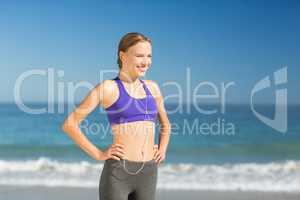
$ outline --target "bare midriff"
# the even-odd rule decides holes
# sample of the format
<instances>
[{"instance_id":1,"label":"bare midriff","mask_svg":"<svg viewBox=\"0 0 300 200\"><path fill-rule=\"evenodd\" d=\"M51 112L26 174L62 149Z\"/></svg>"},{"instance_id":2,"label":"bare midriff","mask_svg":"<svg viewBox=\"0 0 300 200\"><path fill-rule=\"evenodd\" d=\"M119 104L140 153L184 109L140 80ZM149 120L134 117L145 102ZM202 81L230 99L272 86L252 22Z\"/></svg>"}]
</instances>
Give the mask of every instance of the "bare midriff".
<instances>
[{"instance_id":1,"label":"bare midriff","mask_svg":"<svg viewBox=\"0 0 300 200\"><path fill-rule=\"evenodd\" d=\"M151 121L133 121L135 122L130 122L119 124L115 124L111 126L113 137L113 144L124 144L124 159L132 161L148 161L153 159L154 153L154 147L155 123ZM142 151L144 152L144 156L142 155Z\"/></svg>"}]
</instances>

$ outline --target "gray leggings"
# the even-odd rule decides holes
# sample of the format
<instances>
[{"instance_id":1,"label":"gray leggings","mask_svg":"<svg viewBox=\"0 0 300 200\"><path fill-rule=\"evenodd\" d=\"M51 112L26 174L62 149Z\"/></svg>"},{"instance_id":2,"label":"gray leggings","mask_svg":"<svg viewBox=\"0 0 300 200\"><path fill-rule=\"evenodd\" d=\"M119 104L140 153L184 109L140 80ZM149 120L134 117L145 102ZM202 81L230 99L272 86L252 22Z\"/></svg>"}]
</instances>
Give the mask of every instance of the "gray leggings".
<instances>
[{"instance_id":1,"label":"gray leggings","mask_svg":"<svg viewBox=\"0 0 300 200\"><path fill-rule=\"evenodd\" d=\"M126 172L123 167L123 160L117 161L119 160L109 159L105 161L103 169L101 175L99 186L99 196L100 200L155 200L155 196L157 179L157 175L158 167L154 159L146 162L143 169L136 175L131 175ZM126 160L126 169L130 172L135 172L142 166L142 162L130 161Z\"/></svg>"}]
</instances>

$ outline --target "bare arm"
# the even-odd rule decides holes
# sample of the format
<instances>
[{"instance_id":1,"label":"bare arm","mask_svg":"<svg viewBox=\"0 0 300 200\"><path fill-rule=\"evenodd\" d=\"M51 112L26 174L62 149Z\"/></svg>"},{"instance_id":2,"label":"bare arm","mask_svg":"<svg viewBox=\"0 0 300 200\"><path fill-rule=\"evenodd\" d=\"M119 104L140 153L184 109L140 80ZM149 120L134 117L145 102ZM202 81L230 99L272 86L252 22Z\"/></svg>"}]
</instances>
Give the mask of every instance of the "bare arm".
<instances>
[{"instance_id":1,"label":"bare arm","mask_svg":"<svg viewBox=\"0 0 300 200\"><path fill-rule=\"evenodd\" d=\"M157 84L157 95L155 99L156 99L158 111L158 115L161 127L160 128L159 140L159 144L158 148L164 152L168 151L167 150L168 145L170 136L171 128L169 120L165 109L163 97Z\"/></svg>"},{"instance_id":2,"label":"bare arm","mask_svg":"<svg viewBox=\"0 0 300 200\"><path fill-rule=\"evenodd\" d=\"M170 123L165 109L163 97L159 88L158 84L157 84L153 81L149 81L149 83L151 86L153 93L153 95L156 101L158 112L158 116L160 124L159 142L158 146L158 150L164 153L166 153L169 141L171 129Z\"/></svg>"},{"instance_id":3,"label":"bare arm","mask_svg":"<svg viewBox=\"0 0 300 200\"><path fill-rule=\"evenodd\" d=\"M80 129L80 124L87 116L89 114L100 104L103 104L104 101L107 101L107 97L109 97L111 90L106 89L108 84L107 81L105 81L95 87L85 98L80 104L65 120L62 126L63 131L69 135L73 141L91 157L97 160L104 160L110 157L114 157L112 149L106 152L99 150L96 146L92 144ZM118 150L116 144L115 149L115 154Z\"/></svg>"}]
</instances>

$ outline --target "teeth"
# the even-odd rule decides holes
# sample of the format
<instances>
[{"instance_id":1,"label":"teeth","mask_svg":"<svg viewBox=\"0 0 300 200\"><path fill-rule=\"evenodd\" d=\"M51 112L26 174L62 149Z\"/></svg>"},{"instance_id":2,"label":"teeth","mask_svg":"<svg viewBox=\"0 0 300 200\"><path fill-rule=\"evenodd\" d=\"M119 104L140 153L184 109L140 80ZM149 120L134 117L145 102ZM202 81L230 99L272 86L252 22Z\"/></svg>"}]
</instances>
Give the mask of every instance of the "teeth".
<instances>
[{"instance_id":1,"label":"teeth","mask_svg":"<svg viewBox=\"0 0 300 200\"><path fill-rule=\"evenodd\" d=\"M146 66L137 66L137 68L146 68Z\"/></svg>"}]
</instances>

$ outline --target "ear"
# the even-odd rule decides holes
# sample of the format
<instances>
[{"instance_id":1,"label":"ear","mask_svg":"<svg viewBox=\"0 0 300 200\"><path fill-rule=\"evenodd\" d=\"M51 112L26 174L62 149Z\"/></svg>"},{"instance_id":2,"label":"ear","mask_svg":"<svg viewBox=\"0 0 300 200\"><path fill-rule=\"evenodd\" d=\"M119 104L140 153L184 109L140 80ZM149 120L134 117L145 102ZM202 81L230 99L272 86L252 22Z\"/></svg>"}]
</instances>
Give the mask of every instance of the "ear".
<instances>
[{"instance_id":1,"label":"ear","mask_svg":"<svg viewBox=\"0 0 300 200\"><path fill-rule=\"evenodd\" d=\"M119 52L119 57L122 62L123 62L124 56L125 58L125 53L122 51Z\"/></svg>"}]
</instances>

